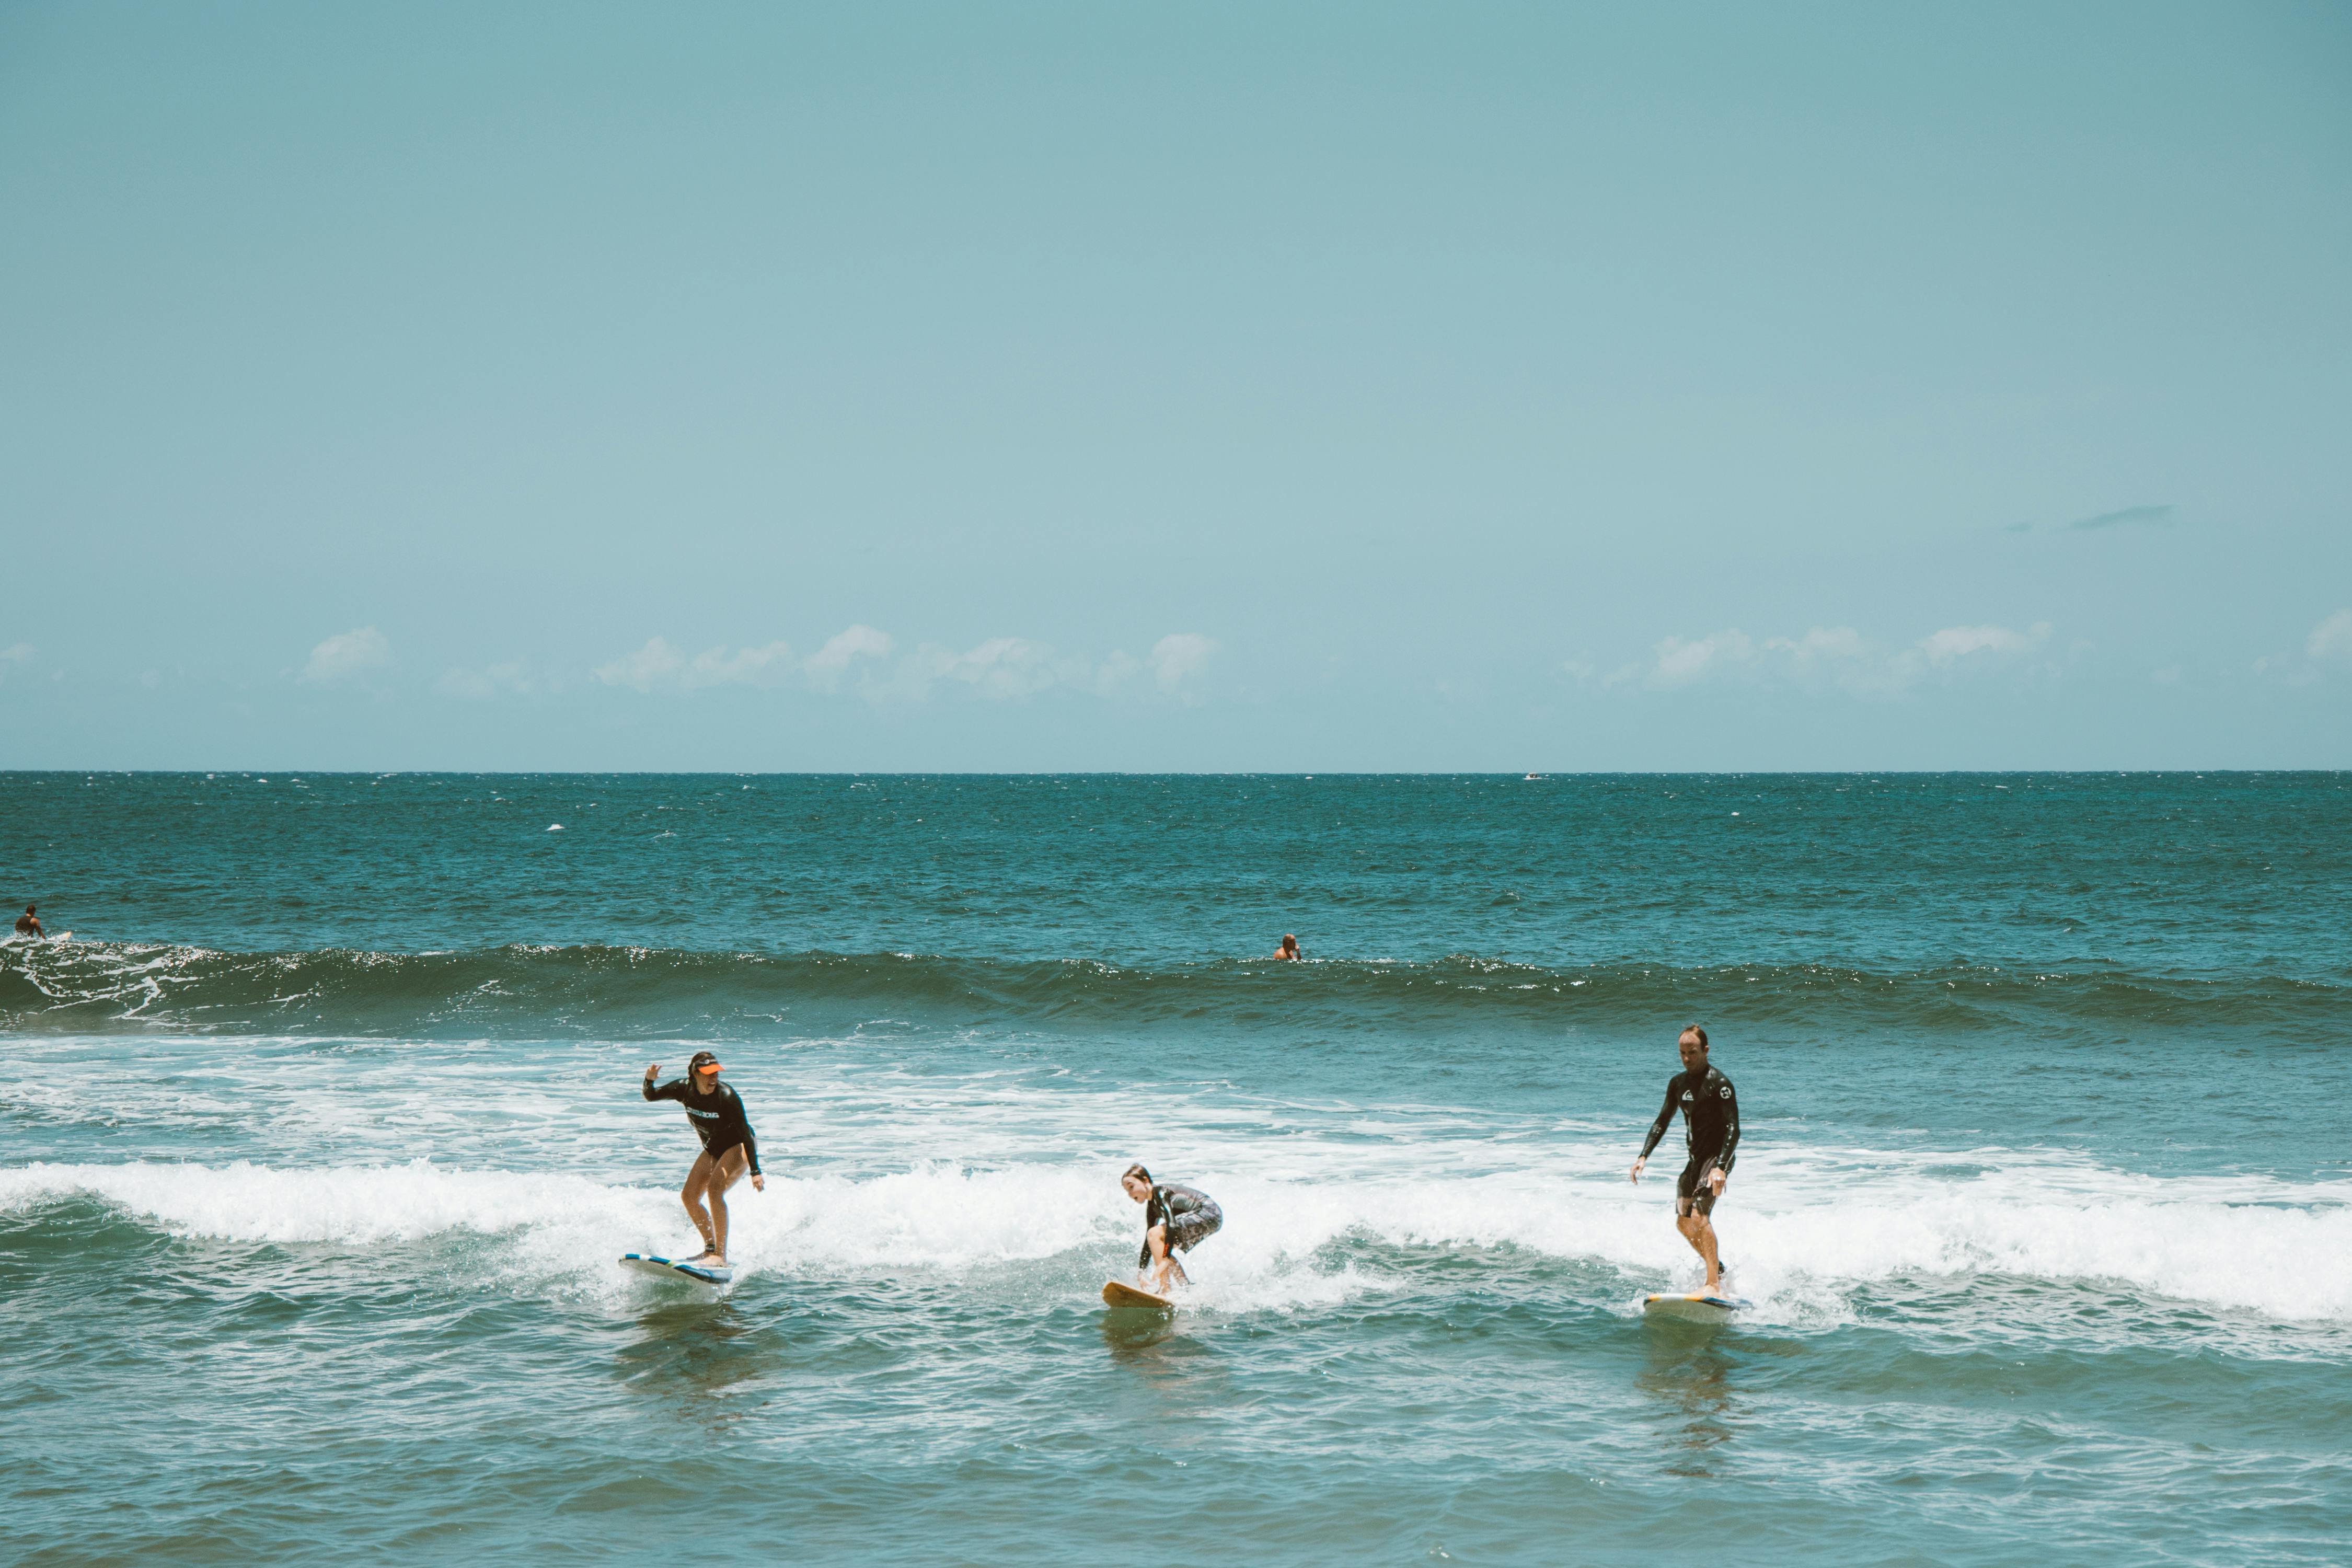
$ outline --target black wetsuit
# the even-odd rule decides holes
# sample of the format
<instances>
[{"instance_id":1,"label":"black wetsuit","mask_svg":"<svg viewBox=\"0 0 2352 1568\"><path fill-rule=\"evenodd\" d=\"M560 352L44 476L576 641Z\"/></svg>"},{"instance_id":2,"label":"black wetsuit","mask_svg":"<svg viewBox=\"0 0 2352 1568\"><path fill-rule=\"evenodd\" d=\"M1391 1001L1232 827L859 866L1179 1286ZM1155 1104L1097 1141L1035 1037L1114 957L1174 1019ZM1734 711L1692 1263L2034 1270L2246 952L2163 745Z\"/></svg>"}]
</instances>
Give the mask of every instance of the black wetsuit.
<instances>
[{"instance_id":1,"label":"black wetsuit","mask_svg":"<svg viewBox=\"0 0 2352 1568\"><path fill-rule=\"evenodd\" d=\"M746 1150L749 1174L761 1174L756 1141L739 1096L726 1083L718 1083L709 1094L698 1093L683 1078L656 1088L649 1080L641 1086L646 1100L674 1100L684 1105L705 1152L716 1160L740 1144Z\"/></svg>"},{"instance_id":2,"label":"black wetsuit","mask_svg":"<svg viewBox=\"0 0 2352 1568\"><path fill-rule=\"evenodd\" d=\"M1669 1081L1663 1108L1652 1126L1640 1154L1645 1160L1663 1137L1678 1106L1684 1114L1690 1158L1676 1184L1677 1197L1690 1202L1692 1212L1703 1215L1710 1212L1717 1195L1706 1178L1709 1166L1729 1175L1740 1133L1736 1096L1729 1079L1711 1065L1700 1070L1677 1073Z\"/></svg>"},{"instance_id":3,"label":"black wetsuit","mask_svg":"<svg viewBox=\"0 0 2352 1568\"><path fill-rule=\"evenodd\" d=\"M1151 1264L1152 1258L1148 1235L1152 1227L1165 1223L1167 1246L1171 1254L1190 1249L1222 1226L1222 1210L1206 1194L1179 1184L1158 1184L1153 1185L1146 1205L1145 1226L1147 1237L1139 1259L1139 1268Z\"/></svg>"}]
</instances>

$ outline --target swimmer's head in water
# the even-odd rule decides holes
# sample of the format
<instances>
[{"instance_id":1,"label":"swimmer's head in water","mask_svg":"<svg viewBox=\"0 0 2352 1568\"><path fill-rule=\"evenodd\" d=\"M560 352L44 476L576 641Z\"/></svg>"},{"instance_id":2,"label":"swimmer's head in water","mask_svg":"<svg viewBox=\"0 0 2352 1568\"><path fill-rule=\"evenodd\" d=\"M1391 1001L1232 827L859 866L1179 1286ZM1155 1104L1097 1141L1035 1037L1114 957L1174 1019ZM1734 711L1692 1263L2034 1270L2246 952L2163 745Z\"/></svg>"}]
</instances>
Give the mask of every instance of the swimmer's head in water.
<instances>
[{"instance_id":1,"label":"swimmer's head in water","mask_svg":"<svg viewBox=\"0 0 2352 1568\"><path fill-rule=\"evenodd\" d=\"M716 1075L722 1070L722 1066L712 1052L707 1050L695 1053L689 1063L689 1074L702 1083L707 1084L715 1080Z\"/></svg>"},{"instance_id":2,"label":"swimmer's head in water","mask_svg":"<svg viewBox=\"0 0 2352 1568\"><path fill-rule=\"evenodd\" d=\"M1121 1184L1137 1201L1145 1201L1149 1198L1151 1183L1150 1174L1144 1165L1139 1163L1131 1165L1122 1175Z\"/></svg>"}]
</instances>

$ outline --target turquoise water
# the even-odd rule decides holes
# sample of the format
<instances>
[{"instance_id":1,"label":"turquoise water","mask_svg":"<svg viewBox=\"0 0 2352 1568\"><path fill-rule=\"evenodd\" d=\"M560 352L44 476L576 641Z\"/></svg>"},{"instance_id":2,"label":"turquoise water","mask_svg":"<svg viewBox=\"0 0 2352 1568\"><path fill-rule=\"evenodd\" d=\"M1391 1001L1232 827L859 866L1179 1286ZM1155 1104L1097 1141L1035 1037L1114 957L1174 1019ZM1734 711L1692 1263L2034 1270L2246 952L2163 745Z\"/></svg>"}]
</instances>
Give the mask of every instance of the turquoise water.
<instances>
[{"instance_id":1,"label":"turquoise water","mask_svg":"<svg viewBox=\"0 0 2352 1568\"><path fill-rule=\"evenodd\" d=\"M10 774L0 868L71 944L0 951L0 1279L13 1330L0 1369L0 1489L12 1562L615 1561L682 1535L709 1561L1619 1563L1692 1556L1811 1563L2341 1563L2352 1542L2352 777L2339 774L1428 778L327 776ZM1671 1223L1671 1182L1623 1178L1693 1019L1739 1089L1746 1141L1717 1223L1750 1320L1724 1331L1645 1323L1638 1297L1697 1275ZM614 1257L691 1239L674 1194L694 1147L677 1108L638 1100L638 1074L718 1048L761 1133L769 1190L734 1196L739 1283L718 1300L624 1274ZM1194 1258L1195 1295L1173 1321L1106 1312L1096 1291L1133 1258L1140 1215L1115 1184L1130 1159L1214 1194L1228 1223ZM1291 931L1313 963L1262 960Z\"/></svg>"}]
</instances>

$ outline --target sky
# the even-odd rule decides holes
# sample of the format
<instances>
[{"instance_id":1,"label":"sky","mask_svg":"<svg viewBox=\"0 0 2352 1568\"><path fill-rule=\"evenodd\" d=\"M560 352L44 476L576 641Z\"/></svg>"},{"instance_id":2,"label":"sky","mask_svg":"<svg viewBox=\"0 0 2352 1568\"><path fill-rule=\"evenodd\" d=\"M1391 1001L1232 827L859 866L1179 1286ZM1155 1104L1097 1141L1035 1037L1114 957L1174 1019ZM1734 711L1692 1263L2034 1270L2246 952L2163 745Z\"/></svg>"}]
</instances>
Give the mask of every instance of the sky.
<instances>
[{"instance_id":1,"label":"sky","mask_svg":"<svg viewBox=\"0 0 2352 1568\"><path fill-rule=\"evenodd\" d=\"M627 5L10 5L0 7L0 767L1003 771L2352 767L2352 9L2323 5L1646 7L1472 4Z\"/></svg>"}]
</instances>

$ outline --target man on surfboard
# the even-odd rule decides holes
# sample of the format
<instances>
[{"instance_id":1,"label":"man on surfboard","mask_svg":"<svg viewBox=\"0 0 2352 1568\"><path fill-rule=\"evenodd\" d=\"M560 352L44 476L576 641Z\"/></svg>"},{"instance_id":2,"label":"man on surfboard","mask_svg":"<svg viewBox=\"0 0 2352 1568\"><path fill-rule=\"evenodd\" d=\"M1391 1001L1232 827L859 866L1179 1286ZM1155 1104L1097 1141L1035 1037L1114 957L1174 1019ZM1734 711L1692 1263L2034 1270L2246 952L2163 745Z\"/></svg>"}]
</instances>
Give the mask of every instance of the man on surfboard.
<instances>
[{"instance_id":1,"label":"man on surfboard","mask_svg":"<svg viewBox=\"0 0 2352 1568\"><path fill-rule=\"evenodd\" d=\"M1660 1141L1679 1107L1685 1121L1690 1159L1676 1183L1676 1227L1706 1263L1705 1289L1709 1295L1720 1293L1722 1283L1717 1241L1709 1215L1727 1182L1740 1133L1736 1098L1730 1080L1709 1064L1706 1031L1694 1024L1682 1032L1677 1046L1684 1070L1670 1079L1664 1104L1629 1174L1638 1184L1650 1153Z\"/></svg>"},{"instance_id":2,"label":"man on surfboard","mask_svg":"<svg viewBox=\"0 0 2352 1568\"><path fill-rule=\"evenodd\" d=\"M764 1191L764 1178L760 1170L755 1139L738 1093L717 1079L724 1067L707 1050L694 1054L686 1078L656 1088L658 1062L647 1066L641 1087L645 1100L676 1100L684 1106L703 1147L680 1193L684 1206L705 1243L705 1252L689 1262L727 1267L726 1246L730 1223L724 1193L748 1170L755 1191Z\"/></svg>"},{"instance_id":3,"label":"man on surfboard","mask_svg":"<svg viewBox=\"0 0 2352 1568\"><path fill-rule=\"evenodd\" d=\"M37 914L36 905L28 903L24 911L14 922L14 930L17 935L39 941L47 941L46 932Z\"/></svg>"},{"instance_id":4,"label":"man on surfboard","mask_svg":"<svg viewBox=\"0 0 2352 1568\"><path fill-rule=\"evenodd\" d=\"M1146 1167L1139 1163L1131 1165L1121 1177L1122 1186L1134 1201L1146 1205L1144 1244L1138 1263L1139 1279L1146 1269L1153 1270L1156 1294L1168 1296L1172 1281L1189 1284L1189 1279L1175 1254L1188 1250L1222 1227L1222 1213L1215 1202L1196 1189L1177 1184L1155 1184Z\"/></svg>"}]
</instances>

